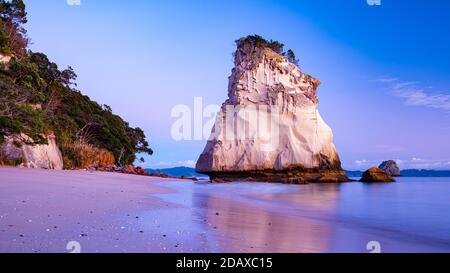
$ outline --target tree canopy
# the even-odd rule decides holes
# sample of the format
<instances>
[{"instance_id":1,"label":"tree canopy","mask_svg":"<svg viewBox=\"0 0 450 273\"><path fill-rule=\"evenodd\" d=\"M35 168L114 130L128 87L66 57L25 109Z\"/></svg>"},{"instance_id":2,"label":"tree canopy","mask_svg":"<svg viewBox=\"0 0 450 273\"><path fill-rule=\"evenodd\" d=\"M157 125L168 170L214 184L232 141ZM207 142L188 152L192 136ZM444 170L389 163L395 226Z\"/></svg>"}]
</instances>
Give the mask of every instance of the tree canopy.
<instances>
[{"instance_id":1,"label":"tree canopy","mask_svg":"<svg viewBox=\"0 0 450 273\"><path fill-rule=\"evenodd\" d=\"M8 55L12 54L19 57L24 57L26 54L26 49L28 45L29 41L27 36L27 32L23 25L27 23L27 14L24 2L21 0L11 0L13 1L0 0L0 53Z\"/></svg>"},{"instance_id":2,"label":"tree canopy","mask_svg":"<svg viewBox=\"0 0 450 273\"><path fill-rule=\"evenodd\" d=\"M245 44L250 44L255 47L265 47L269 48L275 52L279 54L284 56L289 61L297 65L299 64L299 60L297 59L295 54L293 50L289 49L286 53L284 48L285 46L284 44L279 42L275 40L267 40L261 36L256 34L254 35L249 35L236 40L236 43L237 47L241 47Z\"/></svg>"}]
</instances>

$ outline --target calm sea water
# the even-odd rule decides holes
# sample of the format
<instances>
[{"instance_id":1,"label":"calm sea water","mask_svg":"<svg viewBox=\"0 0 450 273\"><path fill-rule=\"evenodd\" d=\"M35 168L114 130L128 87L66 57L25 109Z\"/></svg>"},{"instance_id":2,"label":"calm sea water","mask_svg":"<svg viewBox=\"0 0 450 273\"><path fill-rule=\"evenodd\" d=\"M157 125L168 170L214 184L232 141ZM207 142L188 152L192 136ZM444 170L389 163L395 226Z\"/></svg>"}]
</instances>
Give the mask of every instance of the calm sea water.
<instances>
[{"instance_id":1,"label":"calm sea water","mask_svg":"<svg viewBox=\"0 0 450 273\"><path fill-rule=\"evenodd\" d=\"M450 252L450 178L398 178L398 182L387 184L366 184L360 183L292 185L257 183L231 183L227 184L189 183L161 183L162 186L174 189L173 194L165 194L160 197L180 206L176 211L177 215L175 223L193 234L199 234L205 246L197 251L226 252L369 252L366 245L372 241L379 242L382 252Z\"/></svg>"}]
</instances>

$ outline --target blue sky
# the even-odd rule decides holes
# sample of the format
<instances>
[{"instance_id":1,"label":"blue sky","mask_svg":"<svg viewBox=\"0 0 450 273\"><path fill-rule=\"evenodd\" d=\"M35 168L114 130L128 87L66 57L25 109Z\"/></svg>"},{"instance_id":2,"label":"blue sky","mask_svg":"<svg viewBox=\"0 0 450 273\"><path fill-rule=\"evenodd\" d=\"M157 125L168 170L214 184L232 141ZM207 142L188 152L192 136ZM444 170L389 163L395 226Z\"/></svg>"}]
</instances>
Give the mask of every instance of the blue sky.
<instances>
[{"instance_id":1,"label":"blue sky","mask_svg":"<svg viewBox=\"0 0 450 273\"><path fill-rule=\"evenodd\" d=\"M381 0L381 6L369 6L365 0L331 1L306 0L288 1L241 0L213 1L162 0L158 1L140 0L128 1L82 0L79 6L68 5L66 0L26 0L29 13L28 31L33 42L31 49L44 52L62 67L72 65L78 74L79 88L94 100L111 106L113 110L131 123L144 129L156 154L146 159L149 167L163 167L193 164L204 147L205 141L173 141L170 130L175 119L170 116L174 105L184 104L193 107L194 97L202 97L204 104L221 104L227 97L227 80L232 68L233 40L249 34L259 34L269 39L280 40L299 55L301 69L323 81L319 91L321 115L334 131L336 144L345 169L364 169L387 159L399 160L401 167L450 169L450 34L450 1L443 0L425 1Z\"/></svg>"}]
</instances>

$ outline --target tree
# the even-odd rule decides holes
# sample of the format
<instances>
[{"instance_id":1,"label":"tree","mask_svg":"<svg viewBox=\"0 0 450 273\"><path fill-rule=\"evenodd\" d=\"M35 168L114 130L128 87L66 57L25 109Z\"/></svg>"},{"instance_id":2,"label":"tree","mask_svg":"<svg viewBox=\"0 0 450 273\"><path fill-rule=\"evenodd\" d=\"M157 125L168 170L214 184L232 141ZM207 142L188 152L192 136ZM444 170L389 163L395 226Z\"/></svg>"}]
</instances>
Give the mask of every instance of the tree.
<instances>
[{"instance_id":1,"label":"tree","mask_svg":"<svg viewBox=\"0 0 450 273\"><path fill-rule=\"evenodd\" d=\"M136 152L145 153L150 154L148 155L153 155L154 151L149 147L149 143L146 140L145 134L144 133L142 129L138 127L132 130L133 132L132 136L134 140L135 143L134 144L136 151Z\"/></svg>"},{"instance_id":2,"label":"tree","mask_svg":"<svg viewBox=\"0 0 450 273\"><path fill-rule=\"evenodd\" d=\"M17 57L21 58L27 55L26 49L28 45L29 41L26 29L22 26L28 22L27 15L25 8L25 3L21 0L11 0L13 1L0 0L0 20L1 22L0 31L3 42L4 43L2 49L3 52L10 50Z\"/></svg>"},{"instance_id":3,"label":"tree","mask_svg":"<svg viewBox=\"0 0 450 273\"><path fill-rule=\"evenodd\" d=\"M21 0L11 0L13 1L0 0L0 16L2 20L12 22L10 23L19 24L25 24L28 22L27 17L27 13L25 9L25 3Z\"/></svg>"},{"instance_id":4,"label":"tree","mask_svg":"<svg viewBox=\"0 0 450 273\"><path fill-rule=\"evenodd\" d=\"M30 61L38 66L41 75L49 85L51 85L56 82L61 81L62 77L61 75L63 73L59 71L57 64L54 63L50 61L46 55L42 53L38 53L30 52L29 57Z\"/></svg>"},{"instance_id":5,"label":"tree","mask_svg":"<svg viewBox=\"0 0 450 273\"><path fill-rule=\"evenodd\" d=\"M295 52L294 54L293 50L289 49L287 52L286 57L288 60L289 61L294 64L298 66L299 62L299 61L296 57Z\"/></svg>"},{"instance_id":6,"label":"tree","mask_svg":"<svg viewBox=\"0 0 450 273\"><path fill-rule=\"evenodd\" d=\"M39 93L45 88L46 84L45 80L40 77L39 69L37 65L26 60L25 58L21 60L14 60L10 62L9 69L9 73L14 83L19 85L32 91L37 95ZM40 100L44 99L41 95Z\"/></svg>"},{"instance_id":7,"label":"tree","mask_svg":"<svg viewBox=\"0 0 450 273\"><path fill-rule=\"evenodd\" d=\"M103 104L102 106L103 110L108 112L111 113L113 112L111 107L109 105Z\"/></svg>"},{"instance_id":8,"label":"tree","mask_svg":"<svg viewBox=\"0 0 450 273\"><path fill-rule=\"evenodd\" d=\"M65 87L70 88L70 86L77 86L76 82L75 82L78 76L76 74L71 66L69 66L69 67L61 72L60 77L60 81Z\"/></svg>"},{"instance_id":9,"label":"tree","mask_svg":"<svg viewBox=\"0 0 450 273\"><path fill-rule=\"evenodd\" d=\"M267 47L271 48L274 51L279 54L284 55L284 44L283 44L279 42L274 40L270 40L267 44Z\"/></svg>"}]
</instances>

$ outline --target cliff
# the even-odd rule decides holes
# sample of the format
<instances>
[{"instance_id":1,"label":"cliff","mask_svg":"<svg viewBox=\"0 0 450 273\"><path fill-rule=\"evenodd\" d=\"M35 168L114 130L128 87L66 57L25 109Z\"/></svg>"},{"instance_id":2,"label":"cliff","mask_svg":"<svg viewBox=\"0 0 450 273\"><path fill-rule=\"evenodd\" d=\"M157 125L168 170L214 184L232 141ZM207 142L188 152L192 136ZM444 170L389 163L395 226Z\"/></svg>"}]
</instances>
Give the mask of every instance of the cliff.
<instances>
[{"instance_id":1,"label":"cliff","mask_svg":"<svg viewBox=\"0 0 450 273\"><path fill-rule=\"evenodd\" d=\"M251 36L237 41L237 50L235 54L235 66L229 79L228 100L223 104L210 138L197 163L196 172L207 174L215 181L230 180L247 180L295 183L320 182L334 182L349 181L341 167L341 163L333 141L332 131L319 114L317 91L320 81L303 72L283 55L277 52L266 43L255 43Z\"/></svg>"}]
</instances>

